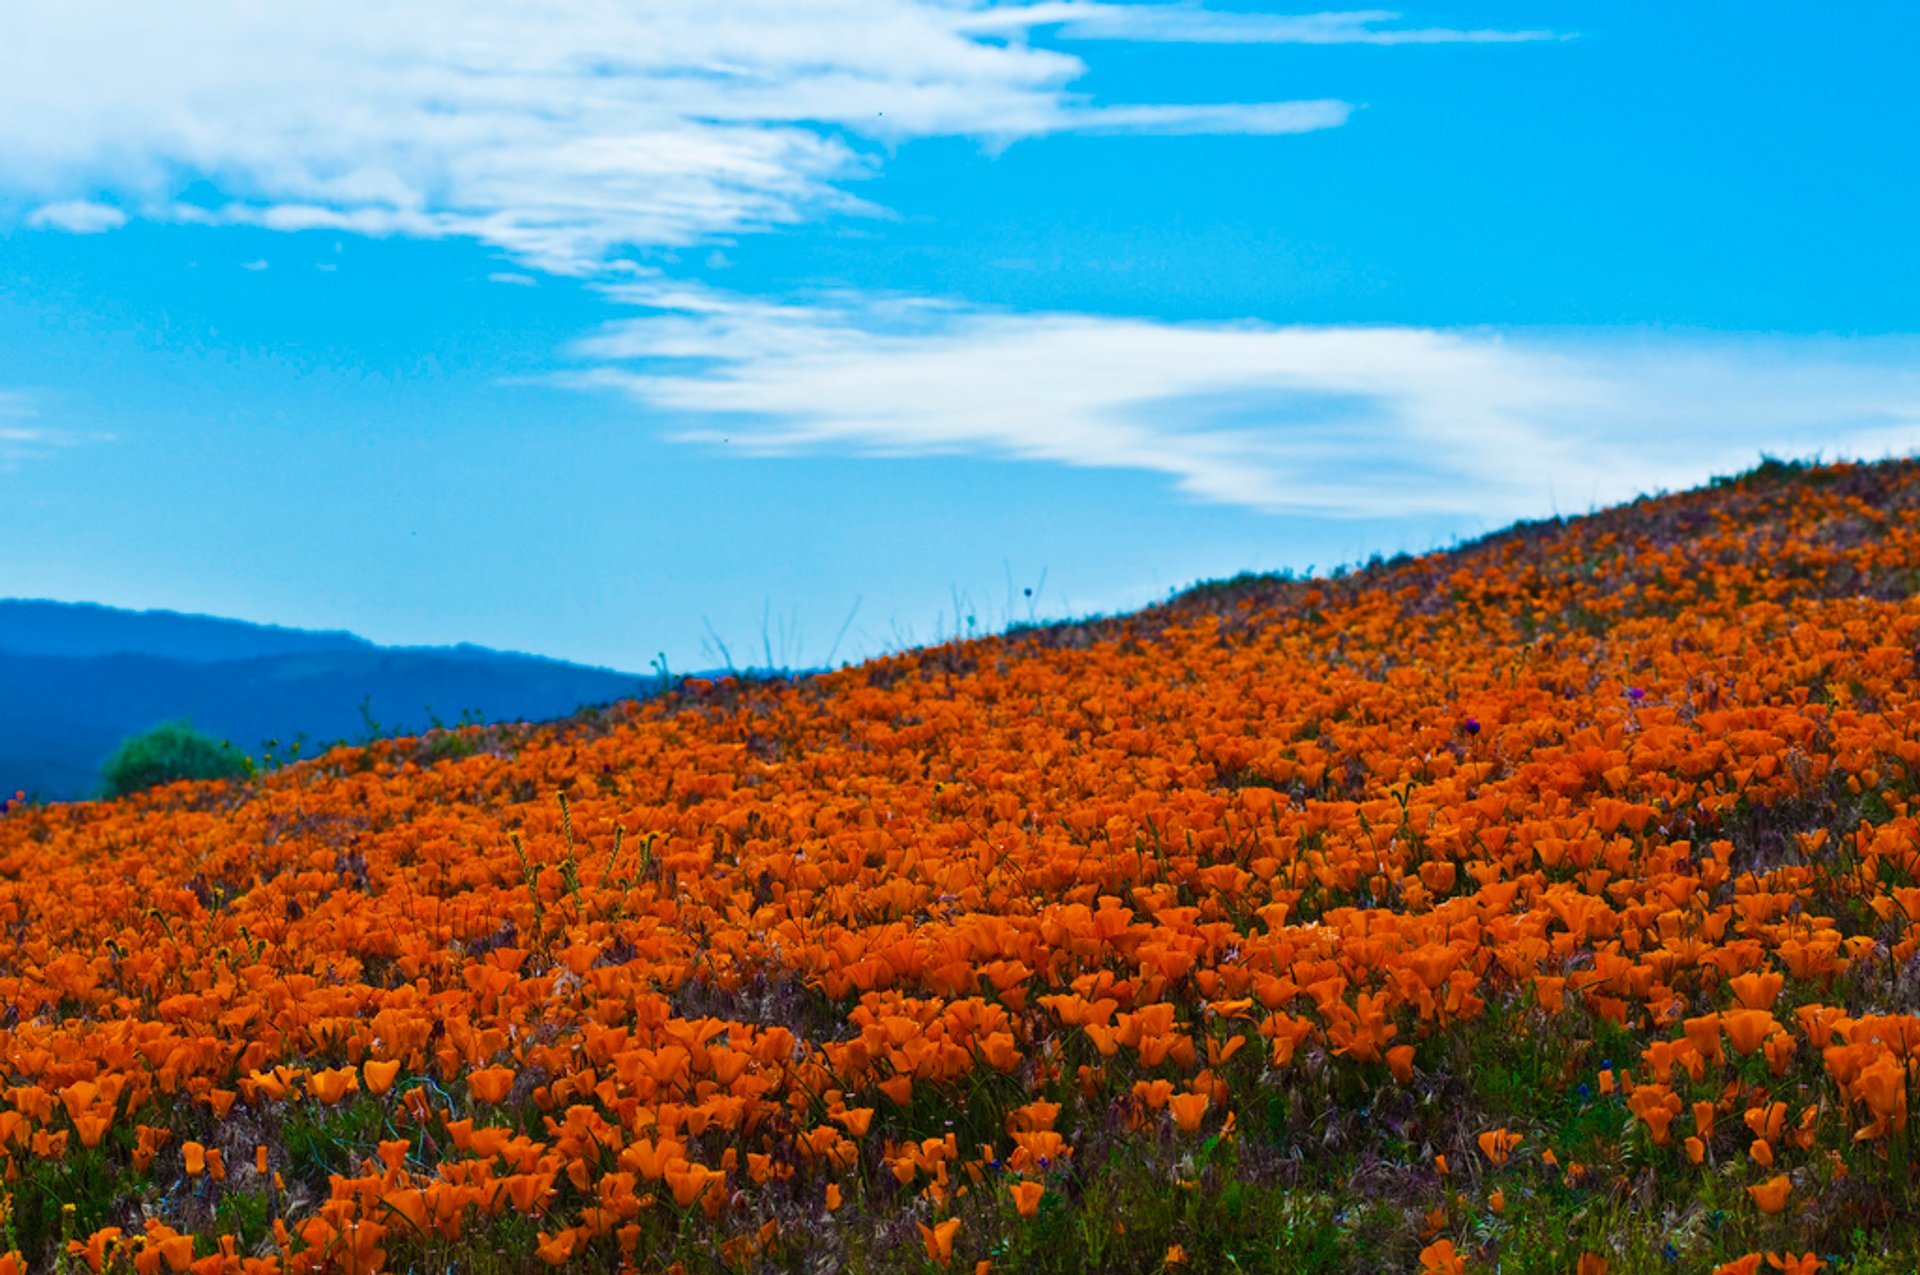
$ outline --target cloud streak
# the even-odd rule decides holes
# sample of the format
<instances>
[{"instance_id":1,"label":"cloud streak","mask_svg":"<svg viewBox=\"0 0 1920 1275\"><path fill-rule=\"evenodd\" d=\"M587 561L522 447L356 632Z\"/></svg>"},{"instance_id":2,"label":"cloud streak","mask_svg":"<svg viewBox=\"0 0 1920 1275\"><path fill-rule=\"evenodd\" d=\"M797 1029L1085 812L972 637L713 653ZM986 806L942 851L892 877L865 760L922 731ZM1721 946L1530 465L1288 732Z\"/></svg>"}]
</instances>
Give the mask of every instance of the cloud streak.
<instances>
[{"instance_id":1,"label":"cloud streak","mask_svg":"<svg viewBox=\"0 0 1920 1275\"><path fill-rule=\"evenodd\" d=\"M30 228L58 230L78 234L100 233L126 225L127 217L121 209L87 200L68 200L43 205L32 210L26 217L26 223Z\"/></svg>"},{"instance_id":2,"label":"cloud streak","mask_svg":"<svg viewBox=\"0 0 1920 1275\"><path fill-rule=\"evenodd\" d=\"M934 0L663 0L575 5L563 14L537 0L346 0L323 6L210 0L16 0L0 9L0 212L10 203L36 225L75 231L108 230L128 217L387 235L476 238L550 271L590 274L618 249L680 246L865 207L846 187L875 170L887 146L919 138L963 135L994 145L1065 131L1278 134L1339 127L1350 108L1338 100L1231 103L1096 103L1071 87L1088 68L1080 58L1030 42L1037 30L1068 39L1221 42L1376 43L1533 37L1538 34L1383 28L1393 15L1373 11L1300 17L1213 12L1192 4L965 4Z\"/></svg>"},{"instance_id":3,"label":"cloud streak","mask_svg":"<svg viewBox=\"0 0 1920 1275\"><path fill-rule=\"evenodd\" d=\"M110 442L110 436L102 434L81 435L39 424L40 412L32 396L24 392L0 390L0 474L12 473L24 463L45 458L55 450L89 442Z\"/></svg>"},{"instance_id":4,"label":"cloud streak","mask_svg":"<svg viewBox=\"0 0 1920 1275\"><path fill-rule=\"evenodd\" d=\"M1067 39L1216 44L1392 45L1517 43L1564 38L1558 32L1542 29L1509 30L1408 27L1395 25L1404 15L1390 10L1327 12L1301 15L1214 11L1197 4L1117 4L1068 0L986 10L971 21L972 30L1027 30L1055 24Z\"/></svg>"},{"instance_id":5,"label":"cloud streak","mask_svg":"<svg viewBox=\"0 0 1920 1275\"><path fill-rule=\"evenodd\" d=\"M830 452L874 456L968 455L1160 474L1190 498L1269 512L1330 516L1470 515L1498 521L1626 498L1656 487L1678 488L1752 464L1762 450L1874 456L1920 445L1920 342L1575 333L1521 336L1486 330L1174 323L1078 314L1012 314L915 299L838 297L812 305L778 305L663 284L631 283L615 293L649 313L611 325L572 351L588 364L571 383L616 390L679 421L677 438L761 454Z\"/></svg>"}]
</instances>

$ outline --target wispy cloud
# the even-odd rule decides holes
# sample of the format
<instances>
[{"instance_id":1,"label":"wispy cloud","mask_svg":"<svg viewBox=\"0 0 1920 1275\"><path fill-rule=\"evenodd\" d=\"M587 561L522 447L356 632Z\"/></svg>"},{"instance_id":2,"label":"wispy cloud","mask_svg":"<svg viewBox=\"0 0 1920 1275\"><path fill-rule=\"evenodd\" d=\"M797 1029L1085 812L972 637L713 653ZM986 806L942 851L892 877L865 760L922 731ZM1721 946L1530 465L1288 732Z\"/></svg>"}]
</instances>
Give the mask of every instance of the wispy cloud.
<instances>
[{"instance_id":1,"label":"wispy cloud","mask_svg":"<svg viewBox=\"0 0 1920 1275\"><path fill-rule=\"evenodd\" d=\"M26 396L17 392L0 391L0 472L10 471L21 460L36 452L46 445L46 432L32 423L36 413Z\"/></svg>"},{"instance_id":2,"label":"wispy cloud","mask_svg":"<svg viewBox=\"0 0 1920 1275\"><path fill-rule=\"evenodd\" d=\"M1331 99L1255 104L1159 105L1113 106L1064 118L1060 127L1087 132L1116 132L1173 135L1221 134L1272 135L1308 132L1337 127L1347 122L1353 110L1351 104Z\"/></svg>"},{"instance_id":3,"label":"wispy cloud","mask_svg":"<svg viewBox=\"0 0 1920 1275\"><path fill-rule=\"evenodd\" d=\"M51 229L81 234L99 233L121 227L127 223L126 214L118 208L87 200L67 200L42 205L31 210L25 220L30 228Z\"/></svg>"},{"instance_id":4,"label":"wispy cloud","mask_svg":"<svg viewBox=\"0 0 1920 1275\"><path fill-rule=\"evenodd\" d=\"M1234 103L1097 103L1071 88L1088 68L1082 59L1026 38L1043 27L1066 39L1309 42L1529 38L1539 33L1450 32L1382 26L1392 15L1371 12L1290 17L1210 11L1192 4L965 4L936 0L655 0L556 7L533 0L345 0L324 6L192 0L14 0L0 11L0 206L32 207L39 224L77 230L108 228L126 216L394 235L475 237L550 271L589 272L619 247L677 246L863 207L846 187L874 170L886 146L917 138L967 135L995 145L1062 131L1288 133L1339 126L1350 108L1335 100Z\"/></svg>"},{"instance_id":5,"label":"wispy cloud","mask_svg":"<svg viewBox=\"0 0 1920 1275\"><path fill-rule=\"evenodd\" d=\"M109 441L110 436L98 434L87 435L50 427L39 422L40 412L33 396L21 391L0 391L0 473L11 473L24 462L43 458L55 450L83 443Z\"/></svg>"},{"instance_id":6,"label":"wispy cloud","mask_svg":"<svg viewBox=\"0 0 1920 1275\"><path fill-rule=\"evenodd\" d=\"M1399 25L1405 16L1397 11L1377 10L1291 14L1210 10L1198 4L1117 4L1065 0L981 11L971 19L972 30L1026 30L1057 24L1063 37L1071 39L1230 44L1387 45L1420 44L1513 43L1563 38L1558 32L1544 29L1515 30L1440 28Z\"/></svg>"},{"instance_id":7,"label":"wispy cloud","mask_svg":"<svg viewBox=\"0 0 1920 1275\"><path fill-rule=\"evenodd\" d=\"M1160 473L1191 498L1270 511L1342 516L1464 514L1499 520L1628 497L1651 487L1681 487L1752 463L1762 449L1873 456L1920 446L1920 342L1575 333L1524 337L1492 331L1171 323L1075 314L1018 315L914 299L832 298L815 305L779 305L644 281L615 290L650 313L611 325L574 350L591 365L573 383L616 389L680 421L678 438L760 453L826 451L881 456L960 454Z\"/></svg>"}]
</instances>

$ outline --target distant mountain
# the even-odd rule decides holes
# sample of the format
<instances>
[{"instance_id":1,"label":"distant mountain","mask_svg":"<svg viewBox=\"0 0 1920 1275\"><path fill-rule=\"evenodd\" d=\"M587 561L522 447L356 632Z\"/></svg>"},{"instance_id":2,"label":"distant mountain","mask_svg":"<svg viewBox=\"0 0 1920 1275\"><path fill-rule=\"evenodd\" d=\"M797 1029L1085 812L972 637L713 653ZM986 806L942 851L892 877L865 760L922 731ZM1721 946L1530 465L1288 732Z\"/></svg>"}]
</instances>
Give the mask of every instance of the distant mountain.
<instances>
[{"instance_id":1,"label":"distant mountain","mask_svg":"<svg viewBox=\"0 0 1920 1275\"><path fill-rule=\"evenodd\" d=\"M320 652L377 651L374 643L346 632L301 630L163 610L133 611L95 604L0 598L0 653L80 658L110 655L139 655L195 663Z\"/></svg>"},{"instance_id":2,"label":"distant mountain","mask_svg":"<svg viewBox=\"0 0 1920 1275\"><path fill-rule=\"evenodd\" d=\"M322 742L365 739L373 722L384 733L414 733L470 713L487 721L540 720L565 715L585 706L650 694L655 678L477 647L389 648L343 632L315 632L162 611L136 612L89 604L0 599L0 797L21 789L44 800L88 797L99 789L101 764L122 738L180 717L252 754L266 741L309 740L308 755Z\"/></svg>"}]
</instances>

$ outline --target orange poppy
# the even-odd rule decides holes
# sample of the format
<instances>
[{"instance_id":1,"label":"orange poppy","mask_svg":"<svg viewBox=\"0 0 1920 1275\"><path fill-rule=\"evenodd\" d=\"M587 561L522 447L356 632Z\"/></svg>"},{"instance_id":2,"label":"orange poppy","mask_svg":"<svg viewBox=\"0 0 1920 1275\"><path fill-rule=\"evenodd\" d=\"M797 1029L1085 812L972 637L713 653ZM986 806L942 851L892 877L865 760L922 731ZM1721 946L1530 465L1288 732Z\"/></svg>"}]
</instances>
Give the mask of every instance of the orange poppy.
<instances>
[{"instance_id":1,"label":"orange poppy","mask_svg":"<svg viewBox=\"0 0 1920 1275\"><path fill-rule=\"evenodd\" d=\"M1451 1240L1443 1238L1423 1248L1418 1255L1420 1275L1465 1275L1467 1264L1457 1252Z\"/></svg>"},{"instance_id":2,"label":"orange poppy","mask_svg":"<svg viewBox=\"0 0 1920 1275\"><path fill-rule=\"evenodd\" d=\"M1785 1208L1791 1192L1791 1181L1786 1175L1782 1174L1769 1179L1765 1182L1746 1189L1760 1211L1770 1214L1777 1214Z\"/></svg>"},{"instance_id":3,"label":"orange poppy","mask_svg":"<svg viewBox=\"0 0 1920 1275\"><path fill-rule=\"evenodd\" d=\"M1186 1093L1169 1097L1166 1104L1173 1116L1176 1126L1181 1132L1190 1134L1197 1131L1210 1104L1210 1099L1206 1094Z\"/></svg>"},{"instance_id":4,"label":"orange poppy","mask_svg":"<svg viewBox=\"0 0 1920 1275\"><path fill-rule=\"evenodd\" d=\"M918 1225L927 1257L944 1268L951 1264L955 1238L961 1227L961 1219L955 1217L929 1226L923 1223Z\"/></svg>"},{"instance_id":5,"label":"orange poppy","mask_svg":"<svg viewBox=\"0 0 1920 1275\"><path fill-rule=\"evenodd\" d=\"M308 1076L307 1087L314 1098L327 1105L336 1105L359 1088L359 1080L356 1071L350 1068L341 1068L317 1071Z\"/></svg>"},{"instance_id":6,"label":"orange poppy","mask_svg":"<svg viewBox=\"0 0 1920 1275\"><path fill-rule=\"evenodd\" d=\"M517 1075L514 1069L496 1066L477 1070L469 1073L467 1079L468 1090L477 1101L491 1105L501 1103L511 1090Z\"/></svg>"},{"instance_id":7,"label":"orange poppy","mask_svg":"<svg viewBox=\"0 0 1920 1275\"><path fill-rule=\"evenodd\" d=\"M1485 1131L1478 1135L1477 1141L1482 1152L1493 1165L1497 1167L1504 1165L1523 1139L1521 1135L1505 1128Z\"/></svg>"},{"instance_id":8,"label":"orange poppy","mask_svg":"<svg viewBox=\"0 0 1920 1275\"><path fill-rule=\"evenodd\" d=\"M377 1096L386 1094L392 1087L400 1070L400 1062L391 1060L387 1061L368 1060L361 1066L368 1092Z\"/></svg>"}]
</instances>

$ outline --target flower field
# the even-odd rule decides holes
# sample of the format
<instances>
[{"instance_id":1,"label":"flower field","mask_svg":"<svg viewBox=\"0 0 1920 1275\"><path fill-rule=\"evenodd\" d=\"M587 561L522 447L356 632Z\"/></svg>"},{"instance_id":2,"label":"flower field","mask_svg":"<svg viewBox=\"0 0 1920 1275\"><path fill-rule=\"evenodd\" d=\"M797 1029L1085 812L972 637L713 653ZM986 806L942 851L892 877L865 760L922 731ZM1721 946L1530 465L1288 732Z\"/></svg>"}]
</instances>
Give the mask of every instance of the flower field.
<instances>
[{"instance_id":1,"label":"flower field","mask_svg":"<svg viewBox=\"0 0 1920 1275\"><path fill-rule=\"evenodd\" d=\"M339 751L246 783L177 785L113 803L13 808L0 817L0 1151L5 1157L7 1270L198 1272L521 1270L1698 1272L1911 1271L1920 1233L1912 1096L1920 1061L1920 465L1764 468L1739 480L1317 581L1251 579L1204 587L1140 615L935 647L796 682L688 682L674 695L543 728L478 728Z\"/></svg>"}]
</instances>

